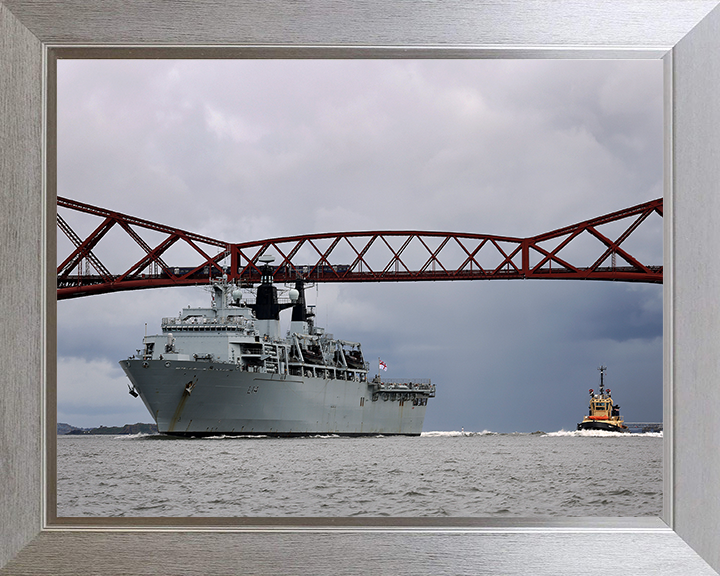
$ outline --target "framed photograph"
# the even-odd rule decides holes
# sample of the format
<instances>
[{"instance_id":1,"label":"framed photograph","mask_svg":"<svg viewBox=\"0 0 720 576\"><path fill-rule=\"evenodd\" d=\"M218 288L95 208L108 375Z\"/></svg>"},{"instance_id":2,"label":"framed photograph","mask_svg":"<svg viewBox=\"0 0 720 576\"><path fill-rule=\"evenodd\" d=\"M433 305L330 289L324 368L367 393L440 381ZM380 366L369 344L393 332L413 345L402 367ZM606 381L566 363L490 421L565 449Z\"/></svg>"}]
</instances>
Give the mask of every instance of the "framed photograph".
<instances>
[{"instance_id":1,"label":"framed photograph","mask_svg":"<svg viewBox=\"0 0 720 576\"><path fill-rule=\"evenodd\" d=\"M58 424L71 433L58 435L58 516L498 516L660 516L662 512L662 439L658 431L607 440L598 453L617 464L610 497L592 488L597 462L573 451L588 448L578 437L606 432L575 430L587 410L587 388L599 389L601 363L608 367L603 379L626 423L662 423L663 69L661 60L369 59L77 60L57 60L58 236L58 290ZM300 274L312 325L293 325L312 342L326 349L354 341L368 373L337 373L334 351L331 369L300 363L300 351L290 338L290 368L243 357L237 333L214 333L214 341L233 340L231 353L213 347L222 366L192 358L207 358L211 300L219 306L223 298L209 292L205 257L180 240L161 253L162 271L152 264L123 275L146 255L123 225L145 240L148 251L171 243L155 228L169 225L218 239L217 245L194 243L210 256L224 251L228 242L244 242L238 270L231 269L231 249L212 271L221 288L221 269L231 275L226 293L254 271L248 263L269 238L290 237L265 249L277 271L273 288L284 299ZM171 470L157 468L170 444L142 436L118 443L110 428L156 421L163 433L212 437L201 442L177 441ZM159 405L143 383L129 389L127 364L138 366L134 378L182 373L169 405ZM209 474L192 475L197 449L223 469L233 488L212 494ZM170 338L189 363L174 365L165 341L153 343L147 370L139 358L145 324L148 339ZM128 467L141 451L155 473L136 493ZM281 309L269 330L284 348L294 309ZM255 270L255 284L221 314L236 319L254 299L261 275ZM103 235L86 261L70 258L95 229ZM304 440L223 441L231 435L303 435ZM161 321L181 310L191 318L156 338ZM103 269L126 278L117 290L96 283ZM439 391L426 399L407 387L421 381ZM106 230L107 210L132 216ZM169 277L176 271L192 275L183 288ZM376 376L396 386L371 392ZM204 493L174 490L179 485L207 486ZM255 465L237 474L247 449ZM369 469L380 483L361 490ZM290 449L297 464L277 468ZM138 283L167 288L122 291ZM186 394L181 390L193 375L200 378ZM422 432L426 438L383 438ZM540 238L525 247L518 236ZM541 480L573 489L552 490ZM284 254L297 269L285 272ZM507 457L505 450L522 451L523 457ZM566 456L549 465L548 453ZM353 452L349 462L332 452ZM314 438L362 435L382 438ZM549 466L558 473L533 475ZM612 254L607 244L623 238ZM79 434L103 426L102 434ZM492 460L502 453L503 468Z\"/></svg>"},{"instance_id":2,"label":"framed photograph","mask_svg":"<svg viewBox=\"0 0 720 576\"><path fill-rule=\"evenodd\" d=\"M712 302L720 277L710 263L717 238L712 214L717 205L712 193L720 176L712 152L718 144L718 104L708 96L717 92L720 74L715 58L720 17L714 2L661 2L651 6L621 1L590 9L585 3L537 6L479 3L453 9L433 5L395 4L317 12L318 7L299 13L293 7L234 3L170 9L162 4L39 7L23 0L0 3L0 31L9 57L1 62L3 119L0 135L9 153L0 170L6 214L2 232L3 310L9 326L30 326L16 335L4 327L6 376L2 390L3 475L9 488L0 499L7 526L1 528L0 564L12 573L53 569L54 573L113 572L219 572L350 573L354 572L453 573L467 569L477 573L522 573L530 561L542 573L572 572L589 567L587 550L598 545L604 560L618 559L637 573L676 573L691 566L699 575L720 567L716 486L706 483L720 472L714 407L720 402L717 380L718 339ZM421 522L401 518L369 523L320 519L297 523L279 521L240 526L230 520L212 526L189 519L59 524L55 516L55 330L55 88L53 82L58 57L124 58L212 57L364 58L407 57L409 51L415 57L662 58L665 66L666 127L664 244L664 351L665 494L663 519L562 520Z\"/></svg>"}]
</instances>

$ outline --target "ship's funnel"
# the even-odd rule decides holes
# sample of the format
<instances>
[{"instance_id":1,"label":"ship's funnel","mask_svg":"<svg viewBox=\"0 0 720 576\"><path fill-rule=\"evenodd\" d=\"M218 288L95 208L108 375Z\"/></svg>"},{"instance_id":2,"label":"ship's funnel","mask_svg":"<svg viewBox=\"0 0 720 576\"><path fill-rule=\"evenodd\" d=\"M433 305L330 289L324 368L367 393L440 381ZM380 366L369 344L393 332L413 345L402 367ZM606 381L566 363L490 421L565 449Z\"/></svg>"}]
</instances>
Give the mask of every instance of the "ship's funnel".
<instances>
[{"instance_id":1,"label":"ship's funnel","mask_svg":"<svg viewBox=\"0 0 720 576\"><path fill-rule=\"evenodd\" d=\"M297 280L294 288L298 293L298 297L293 307L291 320L305 322L307 319L307 312L304 291L304 282L301 280Z\"/></svg>"},{"instance_id":2,"label":"ship's funnel","mask_svg":"<svg viewBox=\"0 0 720 576\"><path fill-rule=\"evenodd\" d=\"M280 309L277 298L277 290L273 284L273 277L270 263L266 260L262 270L262 279L256 293L256 302L252 307L258 320L279 320L279 313Z\"/></svg>"}]
</instances>

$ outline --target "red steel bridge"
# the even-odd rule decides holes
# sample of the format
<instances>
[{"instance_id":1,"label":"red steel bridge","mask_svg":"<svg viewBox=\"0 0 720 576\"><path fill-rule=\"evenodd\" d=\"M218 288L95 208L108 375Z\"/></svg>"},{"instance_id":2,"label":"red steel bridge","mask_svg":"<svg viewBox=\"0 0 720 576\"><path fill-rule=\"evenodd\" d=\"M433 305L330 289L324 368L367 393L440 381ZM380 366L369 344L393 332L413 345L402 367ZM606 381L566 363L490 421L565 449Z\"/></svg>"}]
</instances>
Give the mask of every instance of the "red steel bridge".
<instances>
[{"instance_id":1,"label":"red steel bridge","mask_svg":"<svg viewBox=\"0 0 720 576\"><path fill-rule=\"evenodd\" d=\"M222 241L65 198L58 197L57 226L69 240L69 252L57 268L57 300L118 291L174 286L205 284L224 275L231 281L244 285L260 282L261 255L274 255L274 277L276 282L292 282L299 278L312 282L374 282L517 279L572 279L662 283L663 266L641 262L627 247L650 216L663 214L663 200L658 199L532 237L520 238L480 234L422 231L371 231L312 234L238 243ZM60 212L67 216L92 215L100 224L84 238L80 238ZM122 251L134 255L130 262L117 264L114 259L103 256L118 240L118 230L134 249Z\"/></svg>"}]
</instances>

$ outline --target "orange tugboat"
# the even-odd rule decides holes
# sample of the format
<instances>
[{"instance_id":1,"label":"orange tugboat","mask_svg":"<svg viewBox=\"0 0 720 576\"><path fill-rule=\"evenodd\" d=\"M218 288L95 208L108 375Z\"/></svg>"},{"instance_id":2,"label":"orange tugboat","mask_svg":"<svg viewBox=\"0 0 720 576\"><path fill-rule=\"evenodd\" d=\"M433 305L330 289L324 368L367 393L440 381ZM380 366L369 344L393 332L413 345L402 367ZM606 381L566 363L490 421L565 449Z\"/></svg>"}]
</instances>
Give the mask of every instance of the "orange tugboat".
<instances>
[{"instance_id":1,"label":"orange tugboat","mask_svg":"<svg viewBox=\"0 0 720 576\"><path fill-rule=\"evenodd\" d=\"M613 403L610 393L610 389L605 390L604 385L604 374L607 368L603 366L597 369L601 372L600 389L597 395L592 388L589 391L590 395L589 414L585 416L582 422L577 425L577 430L602 430L618 432L628 432L628 427L624 425L624 421L619 412L619 405Z\"/></svg>"}]
</instances>

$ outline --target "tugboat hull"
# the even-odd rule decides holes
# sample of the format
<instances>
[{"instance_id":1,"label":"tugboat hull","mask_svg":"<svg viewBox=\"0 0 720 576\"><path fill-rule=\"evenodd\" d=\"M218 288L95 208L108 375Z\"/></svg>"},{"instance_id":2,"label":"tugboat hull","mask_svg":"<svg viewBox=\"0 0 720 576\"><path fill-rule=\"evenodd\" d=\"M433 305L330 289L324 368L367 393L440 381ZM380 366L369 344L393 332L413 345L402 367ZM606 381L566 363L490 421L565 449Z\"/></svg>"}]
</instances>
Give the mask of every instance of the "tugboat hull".
<instances>
[{"instance_id":1,"label":"tugboat hull","mask_svg":"<svg viewBox=\"0 0 720 576\"><path fill-rule=\"evenodd\" d=\"M620 432L625 433L629 431L627 427L623 426L619 426L608 422L600 421L585 421L578 424L577 427L578 430L602 430L616 432Z\"/></svg>"}]
</instances>

